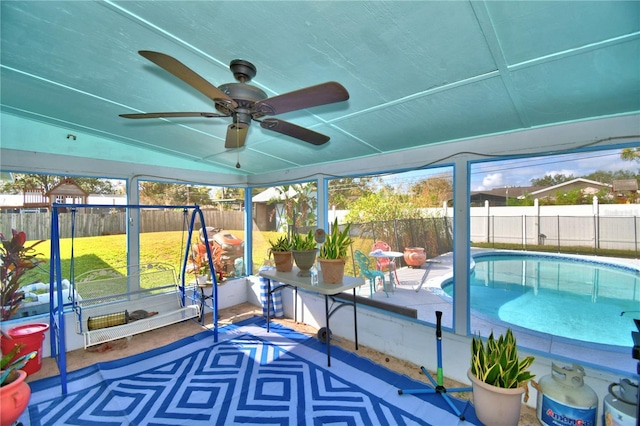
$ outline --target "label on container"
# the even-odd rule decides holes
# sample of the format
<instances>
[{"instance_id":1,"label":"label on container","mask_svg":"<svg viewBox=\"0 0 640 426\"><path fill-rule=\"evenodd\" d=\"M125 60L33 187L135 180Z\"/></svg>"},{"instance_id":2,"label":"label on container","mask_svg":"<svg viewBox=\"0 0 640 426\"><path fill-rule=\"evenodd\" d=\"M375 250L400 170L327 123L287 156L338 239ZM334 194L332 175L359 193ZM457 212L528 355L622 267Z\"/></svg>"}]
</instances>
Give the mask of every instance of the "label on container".
<instances>
[{"instance_id":1,"label":"label on container","mask_svg":"<svg viewBox=\"0 0 640 426\"><path fill-rule=\"evenodd\" d=\"M618 410L614 407L610 407L605 403L604 410L604 426L637 426L635 415L628 415L623 412Z\"/></svg>"},{"instance_id":2,"label":"label on container","mask_svg":"<svg viewBox=\"0 0 640 426\"><path fill-rule=\"evenodd\" d=\"M583 408L571 407L557 401L543 394L539 420L545 425L550 426L596 426L597 411L597 407Z\"/></svg>"}]
</instances>

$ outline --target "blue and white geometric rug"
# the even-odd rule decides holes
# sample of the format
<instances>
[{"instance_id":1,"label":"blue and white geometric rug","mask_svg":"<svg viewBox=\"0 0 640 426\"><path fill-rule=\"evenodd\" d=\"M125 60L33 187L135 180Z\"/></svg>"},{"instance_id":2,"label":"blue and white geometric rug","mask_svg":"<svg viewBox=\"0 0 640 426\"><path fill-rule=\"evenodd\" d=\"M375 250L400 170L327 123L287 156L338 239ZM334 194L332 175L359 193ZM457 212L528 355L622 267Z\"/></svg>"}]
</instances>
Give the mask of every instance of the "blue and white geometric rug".
<instances>
[{"instance_id":1,"label":"blue and white geometric rug","mask_svg":"<svg viewBox=\"0 0 640 426\"><path fill-rule=\"evenodd\" d=\"M32 395L29 406L20 420L24 425L316 425L480 425L471 405L465 408L466 422L460 421L440 395L399 395L397 390L421 388L425 385L335 346L331 347L332 367L327 367L326 346L317 340L274 323L267 334L264 318L255 317L240 323L220 328L219 342L214 344L212 333L206 331L145 353L118 360L98 364L67 374L68 394L62 397L59 376L31 382ZM455 400L462 411L466 402Z\"/></svg>"}]
</instances>

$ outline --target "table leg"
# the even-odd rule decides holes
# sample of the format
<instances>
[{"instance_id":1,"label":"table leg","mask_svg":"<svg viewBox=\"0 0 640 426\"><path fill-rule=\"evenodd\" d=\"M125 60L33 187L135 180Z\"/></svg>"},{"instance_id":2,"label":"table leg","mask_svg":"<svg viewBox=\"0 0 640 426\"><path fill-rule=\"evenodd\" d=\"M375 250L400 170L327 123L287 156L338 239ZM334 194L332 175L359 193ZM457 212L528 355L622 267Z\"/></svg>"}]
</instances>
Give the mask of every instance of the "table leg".
<instances>
[{"instance_id":1,"label":"table leg","mask_svg":"<svg viewBox=\"0 0 640 426\"><path fill-rule=\"evenodd\" d=\"M391 265L394 265L389 268L390 273L389 274L389 279L391 287L391 290L393 290L395 285L395 265L392 262Z\"/></svg>"},{"instance_id":2,"label":"table leg","mask_svg":"<svg viewBox=\"0 0 640 426\"><path fill-rule=\"evenodd\" d=\"M296 286L294 289L294 323L297 323L297 309L298 293L298 289Z\"/></svg>"},{"instance_id":3,"label":"table leg","mask_svg":"<svg viewBox=\"0 0 640 426\"><path fill-rule=\"evenodd\" d=\"M391 292L394 292L395 284L395 264L392 260L389 264L389 285ZM388 288L387 291L389 290Z\"/></svg>"},{"instance_id":4,"label":"table leg","mask_svg":"<svg viewBox=\"0 0 640 426\"><path fill-rule=\"evenodd\" d=\"M354 318L354 324L355 344L355 349L358 350L358 341L357 324L357 320L356 299L356 290L354 287L353 292L353 298Z\"/></svg>"},{"instance_id":5,"label":"table leg","mask_svg":"<svg viewBox=\"0 0 640 426\"><path fill-rule=\"evenodd\" d=\"M326 340L327 344L327 356L328 364L326 364L330 367L331 365L330 348L331 342L330 344L331 333L329 323L329 314L328 295L325 295L325 302L326 330L327 336Z\"/></svg>"},{"instance_id":6,"label":"table leg","mask_svg":"<svg viewBox=\"0 0 640 426\"><path fill-rule=\"evenodd\" d=\"M267 287L267 309L266 307L267 313L267 332L271 331L270 330L270 315L271 295L271 280L267 279L268 282Z\"/></svg>"},{"instance_id":7,"label":"table leg","mask_svg":"<svg viewBox=\"0 0 640 426\"><path fill-rule=\"evenodd\" d=\"M201 307L200 318L201 325L204 325L204 315L205 301L205 297L204 290L201 286L200 289L200 302L201 300L200 307Z\"/></svg>"},{"instance_id":8,"label":"table leg","mask_svg":"<svg viewBox=\"0 0 640 426\"><path fill-rule=\"evenodd\" d=\"M394 260L393 264L393 268L395 283L394 288L395 290L395 285L401 284L397 274L397 264L396 260Z\"/></svg>"}]
</instances>

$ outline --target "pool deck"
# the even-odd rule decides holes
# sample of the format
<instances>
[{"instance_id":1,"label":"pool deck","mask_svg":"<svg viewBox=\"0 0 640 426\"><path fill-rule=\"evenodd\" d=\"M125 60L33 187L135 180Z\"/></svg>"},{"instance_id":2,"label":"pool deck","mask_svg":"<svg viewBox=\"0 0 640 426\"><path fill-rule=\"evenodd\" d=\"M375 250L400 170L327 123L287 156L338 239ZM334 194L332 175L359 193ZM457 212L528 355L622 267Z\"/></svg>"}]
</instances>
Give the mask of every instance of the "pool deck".
<instances>
[{"instance_id":1,"label":"pool deck","mask_svg":"<svg viewBox=\"0 0 640 426\"><path fill-rule=\"evenodd\" d=\"M478 333L486 338L492 330L499 334L505 332L507 327L511 327L517 337L519 346L532 352L550 356L569 363L575 362L586 366L589 365L610 370L617 373L635 374L637 361L631 357L631 348L603 345L578 341L526 329L472 312L470 329L472 334ZM420 268L400 267L397 271L400 282L393 292L389 292L387 297L381 287L373 294L373 300L416 309L418 320L435 324L435 311L443 311L442 326L451 330L453 318L451 300L441 289L441 283L453 275L453 253L448 253L429 260ZM595 261L619 264L640 268L640 260L612 258L597 256L580 256ZM370 294L369 284L362 286L359 295L368 298ZM484 249L472 249L472 254L476 252L496 251ZM553 255L553 253L542 253L548 255Z\"/></svg>"}]
</instances>

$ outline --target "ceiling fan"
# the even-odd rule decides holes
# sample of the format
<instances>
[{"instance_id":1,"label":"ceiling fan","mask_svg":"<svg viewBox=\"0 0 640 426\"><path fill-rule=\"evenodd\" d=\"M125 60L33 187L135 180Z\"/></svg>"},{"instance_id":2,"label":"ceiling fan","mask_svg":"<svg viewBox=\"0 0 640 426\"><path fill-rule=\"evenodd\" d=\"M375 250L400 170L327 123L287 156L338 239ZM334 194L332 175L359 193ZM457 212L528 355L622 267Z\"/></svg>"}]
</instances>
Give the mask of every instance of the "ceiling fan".
<instances>
[{"instance_id":1,"label":"ceiling fan","mask_svg":"<svg viewBox=\"0 0 640 426\"><path fill-rule=\"evenodd\" d=\"M264 117L349 100L349 94L343 86L336 82L327 82L268 98L265 92L258 87L247 84L256 74L256 67L248 61L237 59L230 62L230 69L238 83L228 83L216 87L192 70L171 56L161 53L143 50L139 54L190 85L213 101L217 112L169 112L120 114L121 117L135 119L185 117L232 117L233 121L228 127L225 142L225 148L238 148L244 145L247 133L252 120L259 122L262 128L277 132L316 145L321 145L329 141L329 137L298 125L275 118L262 118Z\"/></svg>"}]
</instances>

